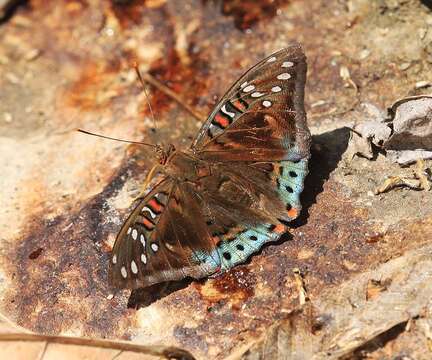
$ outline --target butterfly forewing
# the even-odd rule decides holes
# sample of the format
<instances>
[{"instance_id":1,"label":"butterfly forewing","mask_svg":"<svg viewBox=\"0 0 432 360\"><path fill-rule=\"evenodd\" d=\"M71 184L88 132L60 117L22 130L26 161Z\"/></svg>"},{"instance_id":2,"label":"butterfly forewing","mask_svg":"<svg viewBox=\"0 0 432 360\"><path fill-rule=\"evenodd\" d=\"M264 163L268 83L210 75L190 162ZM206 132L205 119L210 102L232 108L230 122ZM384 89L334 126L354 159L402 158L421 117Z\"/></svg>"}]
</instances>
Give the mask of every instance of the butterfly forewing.
<instances>
[{"instance_id":1,"label":"butterfly forewing","mask_svg":"<svg viewBox=\"0 0 432 360\"><path fill-rule=\"evenodd\" d=\"M292 45L273 54L259 63L240 78L224 96L204 124L191 148L202 157L208 160L227 161L283 160L297 161L309 155L310 134L306 124L306 119L303 101L306 72L306 61L302 48L298 45Z\"/></svg>"},{"instance_id":2,"label":"butterfly forewing","mask_svg":"<svg viewBox=\"0 0 432 360\"><path fill-rule=\"evenodd\" d=\"M183 190L180 184L169 178L163 180L146 196L139 203L123 226L117 238L112 252L110 278L113 285L119 288L135 288L148 286L160 282L182 279L188 277L200 278L213 273L217 270L220 264L218 257L207 257L203 258L201 254L211 254L215 245L209 233L199 205L193 195Z\"/></svg>"}]
</instances>

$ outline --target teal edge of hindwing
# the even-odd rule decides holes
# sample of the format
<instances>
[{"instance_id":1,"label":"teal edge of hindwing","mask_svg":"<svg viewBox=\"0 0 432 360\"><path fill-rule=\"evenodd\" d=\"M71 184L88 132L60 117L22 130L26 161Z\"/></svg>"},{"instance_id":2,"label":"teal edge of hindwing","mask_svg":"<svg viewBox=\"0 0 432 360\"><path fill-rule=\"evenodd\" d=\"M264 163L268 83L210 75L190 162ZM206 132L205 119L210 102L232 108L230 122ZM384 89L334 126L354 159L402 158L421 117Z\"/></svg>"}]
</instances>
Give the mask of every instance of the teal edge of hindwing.
<instances>
[{"instance_id":1,"label":"teal edge of hindwing","mask_svg":"<svg viewBox=\"0 0 432 360\"><path fill-rule=\"evenodd\" d=\"M267 224L252 227L237 234L233 239L220 241L220 242L210 255L204 252L195 251L193 260L197 260L207 267L218 273L226 271L238 264L245 262L252 254L260 250L262 246L266 243L278 240L282 233L272 232L272 225ZM296 162L286 161L280 161L279 164L281 169L277 177L278 192L282 201L298 209L301 209L300 195L303 190L304 185L304 180L308 172L308 159L304 159Z\"/></svg>"}]
</instances>

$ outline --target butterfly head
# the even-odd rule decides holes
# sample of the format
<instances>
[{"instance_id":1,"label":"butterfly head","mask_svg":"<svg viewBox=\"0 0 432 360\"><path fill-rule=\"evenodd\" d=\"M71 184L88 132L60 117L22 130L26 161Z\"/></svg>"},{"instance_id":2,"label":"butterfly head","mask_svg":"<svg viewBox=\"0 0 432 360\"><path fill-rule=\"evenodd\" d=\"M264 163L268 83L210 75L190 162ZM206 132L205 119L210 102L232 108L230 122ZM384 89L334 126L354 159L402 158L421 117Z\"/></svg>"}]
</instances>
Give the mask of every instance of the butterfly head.
<instances>
[{"instance_id":1,"label":"butterfly head","mask_svg":"<svg viewBox=\"0 0 432 360\"><path fill-rule=\"evenodd\" d=\"M158 144L155 146L155 150L157 155L158 161L161 165L165 165L168 159L171 155L173 153L177 150L175 148L173 144L164 145Z\"/></svg>"}]
</instances>

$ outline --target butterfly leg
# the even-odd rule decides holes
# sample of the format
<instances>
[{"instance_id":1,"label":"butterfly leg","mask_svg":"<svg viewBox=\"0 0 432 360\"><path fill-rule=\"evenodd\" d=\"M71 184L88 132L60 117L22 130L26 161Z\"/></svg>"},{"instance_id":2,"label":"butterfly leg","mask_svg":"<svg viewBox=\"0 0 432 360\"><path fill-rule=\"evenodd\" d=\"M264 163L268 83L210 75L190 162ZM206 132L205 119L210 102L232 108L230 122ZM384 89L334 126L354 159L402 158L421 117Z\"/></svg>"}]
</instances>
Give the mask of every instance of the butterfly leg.
<instances>
[{"instance_id":1,"label":"butterfly leg","mask_svg":"<svg viewBox=\"0 0 432 360\"><path fill-rule=\"evenodd\" d=\"M149 186L152 180L157 173L163 171L163 165L158 164L152 167L152 168L146 177L146 179L143 184L140 191L139 195L136 196L133 201L144 198L148 192Z\"/></svg>"}]
</instances>

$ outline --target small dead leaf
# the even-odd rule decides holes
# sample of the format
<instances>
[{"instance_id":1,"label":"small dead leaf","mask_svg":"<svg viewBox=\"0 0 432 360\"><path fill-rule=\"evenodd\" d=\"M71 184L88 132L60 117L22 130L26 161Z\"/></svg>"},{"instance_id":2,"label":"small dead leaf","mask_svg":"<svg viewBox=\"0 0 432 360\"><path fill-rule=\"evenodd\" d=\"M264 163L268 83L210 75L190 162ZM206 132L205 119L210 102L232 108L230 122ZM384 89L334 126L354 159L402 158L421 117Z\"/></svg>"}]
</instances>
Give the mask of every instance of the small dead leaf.
<instances>
[{"instance_id":1,"label":"small dead leaf","mask_svg":"<svg viewBox=\"0 0 432 360\"><path fill-rule=\"evenodd\" d=\"M431 84L431 82L427 81L420 81L415 84L415 88L418 89L429 87Z\"/></svg>"},{"instance_id":2,"label":"small dead leaf","mask_svg":"<svg viewBox=\"0 0 432 360\"><path fill-rule=\"evenodd\" d=\"M352 80L350 72L348 68L349 67L343 66L340 67L340 75L342 79L343 79L345 83L351 85L357 92L358 88L354 81Z\"/></svg>"},{"instance_id":3,"label":"small dead leaf","mask_svg":"<svg viewBox=\"0 0 432 360\"><path fill-rule=\"evenodd\" d=\"M386 150L386 157L391 161L400 165L405 166L414 163L419 159L423 159L425 160L432 159L432 151L429 151L417 149L418 150L403 150L399 151L395 150Z\"/></svg>"},{"instance_id":4,"label":"small dead leaf","mask_svg":"<svg viewBox=\"0 0 432 360\"><path fill-rule=\"evenodd\" d=\"M422 189L428 191L431 189L431 186L427 171L427 168L423 159L418 159L416 164L415 171L414 169L417 178L419 179L421 186Z\"/></svg>"},{"instance_id":5,"label":"small dead leaf","mask_svg":"<svg viewBox=\"0 0 432 360\"><path fill-rule=\"evenodd\" d=\"M374 157L371 140L369 138L360 136L357 132L353 131L352 130L351 134L348 148L345 154L345 156L349 161L353 160L355 156L358 156L366 158L370 160Z\"/></svg>"},{"instance_id":6,"label":"small dead leaf","mask_svg":"<svg viewBox=\"0 0 432 360\"><path fill-rule=\"evenodd\" d=\"M415 190L419 190L421 189L421 185L419 180L415 179L397 176L392 176L385 180L384 183L375 190L375 195L379 195L379 194L387 192L397 187L402 187L404 186Z\"/></svg>"}]
</instances>

